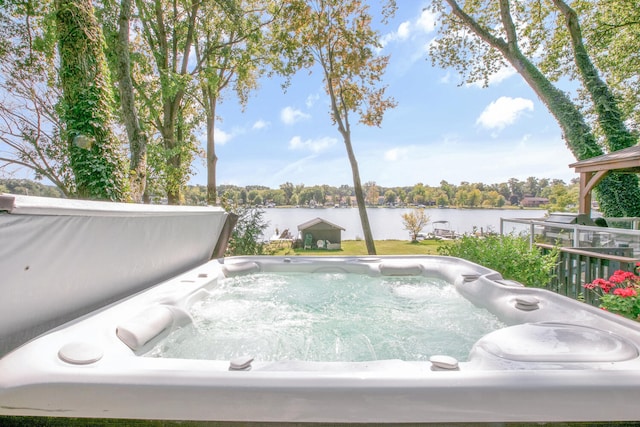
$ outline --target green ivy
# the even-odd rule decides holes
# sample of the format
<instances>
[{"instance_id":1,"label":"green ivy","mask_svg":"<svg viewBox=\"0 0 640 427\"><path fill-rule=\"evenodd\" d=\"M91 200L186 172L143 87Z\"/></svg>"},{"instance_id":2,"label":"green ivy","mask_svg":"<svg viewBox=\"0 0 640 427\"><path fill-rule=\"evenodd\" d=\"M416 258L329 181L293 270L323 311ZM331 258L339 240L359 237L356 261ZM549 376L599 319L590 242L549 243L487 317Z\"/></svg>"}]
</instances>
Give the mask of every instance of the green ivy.
<instances>
[{"instance_id":1,"label":"green ivy","mask_svg":"<svg viewBox=\"0 0 640 427\"><path fill-rule=\"evenodd\" d=\"M596 187L596 199L598 200L600 211L607 217L636 217L640 216L640 189L637 175L613 173L609 173Z\"/></svg>"},{"instance_id":2,"label":"green ivy","mask_svg":"<svg viewBox=\"0 0 640 427\"><path fill-rule=\"evenodd\" d=\"M127 166L125 157L120 144L111 130L113 103L101 29L95 18L91 1L87 0L78 1L56 0L56 21L60 59L60 77L63 95L58 108L64 129L63 139L67 141L70 153L70 165L73 172L78 196L84 198L120 201L127 199L128 191Z\"/></svg>"}]
</instances>

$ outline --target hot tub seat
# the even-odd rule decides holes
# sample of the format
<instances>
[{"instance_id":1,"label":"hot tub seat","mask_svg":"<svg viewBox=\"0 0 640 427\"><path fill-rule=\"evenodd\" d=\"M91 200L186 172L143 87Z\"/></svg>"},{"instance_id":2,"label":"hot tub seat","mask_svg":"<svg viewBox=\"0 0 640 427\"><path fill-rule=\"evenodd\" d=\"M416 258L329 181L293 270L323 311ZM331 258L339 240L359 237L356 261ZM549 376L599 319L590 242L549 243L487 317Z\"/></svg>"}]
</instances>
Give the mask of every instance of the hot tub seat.
<instances>
[{"instance_id":1,"label":"hot tub seat","mask_svg":"<svg viewBox=\"0 0 640 427\"><path fill-rule=\"evenodd\" d=\"M470 360L481 360L484 367L504 368L511 369L536 368L536 364L541 363L548 369L551 362L556 368L570 368L573 364L625 362L638 358L639 354L638 347L628 340L614 333L593 327L567 323L549 322L537 322L511 326L487 334L476 343L471 351Z\"/></svg>"}]
</instances>

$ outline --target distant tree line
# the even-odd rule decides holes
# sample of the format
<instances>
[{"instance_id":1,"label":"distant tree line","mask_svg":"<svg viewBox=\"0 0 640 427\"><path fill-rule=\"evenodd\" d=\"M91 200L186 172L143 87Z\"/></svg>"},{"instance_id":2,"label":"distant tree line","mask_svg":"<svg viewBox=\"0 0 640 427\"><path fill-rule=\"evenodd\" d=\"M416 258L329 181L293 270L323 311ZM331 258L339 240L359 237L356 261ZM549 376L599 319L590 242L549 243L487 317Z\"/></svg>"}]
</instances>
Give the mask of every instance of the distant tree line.
<instances>
[{"instance_id":1,"label":"distant tree line","mask_svg":"<svg viewBox=\"0 0 640 427\"><path fill-rule=\"evenodd\" d=\"M51 185L47 185L34 181L26 179L0 179L0 193L9 193L13 194L35 196L60 198L64 196L62 192L58 187Z\"/></svg>"},{"instance_id":2,"label":"distant tree line","mask_svg":"<svg viewBox=\"0 0 640 427\"><path fill-rule=\"evenodd\" d=\"M420 206L477 207L498 208L506 206L519 206L525 197L547 198L549 202L541 206L556 211L571 210L578 201L578 184L577 179L567 184L562 180L530 177L523 181L513 178L498 184L490 184L462 182L458 185L442 180L439 186L431 186L419 183L412 186L392 187L381 186L371 181L364 184L365 201L368 206ZM258 185L253 185L244 187L232 185L220 185L218 197L227 197L229 202L239 205L286 206L353 206L355 203L353 187L348 185L333 186L327 185L308 186L286 182L276 189ZM188 186L185 192L185 203L193 205L206 205L206 186Z\"/></svg>"}]
</instances>

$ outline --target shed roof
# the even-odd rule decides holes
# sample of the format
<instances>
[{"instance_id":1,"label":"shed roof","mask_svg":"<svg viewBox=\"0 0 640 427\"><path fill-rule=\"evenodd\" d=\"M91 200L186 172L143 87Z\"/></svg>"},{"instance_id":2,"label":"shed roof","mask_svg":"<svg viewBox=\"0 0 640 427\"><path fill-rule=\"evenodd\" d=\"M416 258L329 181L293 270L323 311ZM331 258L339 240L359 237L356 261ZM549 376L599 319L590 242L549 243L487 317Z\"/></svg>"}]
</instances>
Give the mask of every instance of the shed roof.
<instances>
[{"instance_id":1,"label":"shed roof","mask_svg":"<svg viewBox=\"0 0 640 427\"><path fill-rule=\"evenodd\" d=\"M634 146L599 156L587 159L570 164L569 167L574 168L576 172L580 174L580 185L579 208L580 213L590 214L591 208L591 192L596 185L611 171L615 171L623 173L640 173L640 145L634 145Z\"/></svg>"},{"instance_id":2,"label":"shed roof","mask_svg":"<svg viewBox=\"0 0 640 427\"><path fill-rule=\"evenodd\" d=\"M321 218L317 217L317 218L313 219L302 224L298 225L298 230L303 230L315 225L322 223L324 223L328 225L333 228L338 229L345 231L346 230L342 227L325 220Z\"/></svg>"},{"instance_id":3,"label":"shed roof","mask_svg":"<svg viewBox=\"0 0 640 427\"><path fill-rule=\"evenodd\" d=\"M576 172L592 172L606 170L615 170L619 172L626 172L638 173L640 170L640 145L634 145L634 146L623 149L599 156L576 162L568 166L575 169Z\"/></svg>"}]
</instances>

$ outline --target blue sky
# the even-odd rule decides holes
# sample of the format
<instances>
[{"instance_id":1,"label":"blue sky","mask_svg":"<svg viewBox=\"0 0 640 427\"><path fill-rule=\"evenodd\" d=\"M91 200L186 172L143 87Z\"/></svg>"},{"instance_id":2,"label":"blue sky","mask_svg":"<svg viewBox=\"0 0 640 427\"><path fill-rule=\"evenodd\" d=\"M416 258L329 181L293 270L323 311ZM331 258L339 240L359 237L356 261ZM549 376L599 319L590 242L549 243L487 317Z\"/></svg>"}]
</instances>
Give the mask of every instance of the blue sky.
<instances>
[{"instance_id":1,"label":"blue sky","mask_svg":"<svg viewBox=\"0 0 640 427\"><path fill-rule=\"evenodd\" d=\"M512 70L504 70L496 75L488 88L460 84L460 77L453 71L432 67L427 54L427 45L435 38L434 19L419 2L400 2L397 14L387 26L380 28L384 47L382 53L392 55L384 78L388 92L398 103L397 108L387 111L381 128L358 125L352 128L352 140L363 183L373 181L383 187L410 186L419 182L436 187L442 179L456 185L462 182L500 183L512 178L524 180L528 177L563 179L566 183L577 175L567 166L575 160L562 139L560 130L555 120L520 76ZM321 75L302 71L296 76L287 92L282 92L280 79L265 80L251 97L244 113L229 93L219 109L220 120L216 128L218 164L217 184L252 185L258 184L274 188L285 182L307 185L326 184L336 186L353 183L344 145L336 128L331 125L327 95L323 91ZM202 161L196 161L192 184L206 184L206 175Z\"/></svg>"},{"instance_id":2,"label":"blue sky","mask_svg":"<svg viewBox=\"0 0 640 427\"><path fill-rule=\"evenodd\" d=\"M568 181L578 176L567 166L575 160L562 139L560 130L555 120L520 76L508 68L494 76L489 88L460 84L460 76L454 71L432 67L426 48L436 37L434 17L423 10L428 1L399 2L394 20L379 29L383 46L381 54L390 55L390 62L384 77L387 93L397 101L397 107L387 112L380 128L355 124L356 118L352 117L352 142L359 166L362 183L373 181L382 187L411 186L419 182L436 187L443 180L456 185L465 182L501 183L513 178L524 180L530 176ZM338 130L331 123L328 98L323 89L322 76L302 70L293 79L287 91L283 92L281 78L263 79L259 89L252 94L243 112L232 92L226 92L217 112L220 119L216 124L217 184L260 185L276 188L286 182L308 186L324 184L335 186L354 185L344 145ZM206 172L203 159L196 159L190 183L206 185ZM204 149L207 141L203 130L199 138ZM31 172L24 170L15 177L31 177Z\"/></svg>"}]
</instances>

